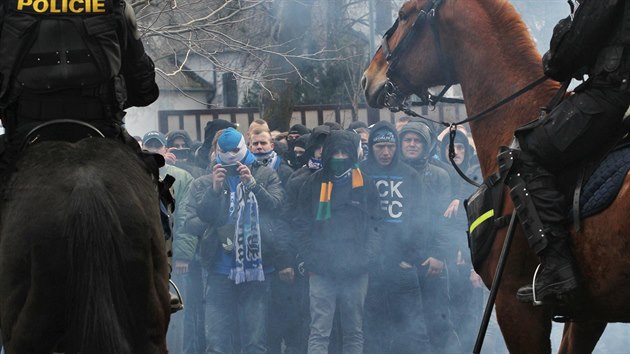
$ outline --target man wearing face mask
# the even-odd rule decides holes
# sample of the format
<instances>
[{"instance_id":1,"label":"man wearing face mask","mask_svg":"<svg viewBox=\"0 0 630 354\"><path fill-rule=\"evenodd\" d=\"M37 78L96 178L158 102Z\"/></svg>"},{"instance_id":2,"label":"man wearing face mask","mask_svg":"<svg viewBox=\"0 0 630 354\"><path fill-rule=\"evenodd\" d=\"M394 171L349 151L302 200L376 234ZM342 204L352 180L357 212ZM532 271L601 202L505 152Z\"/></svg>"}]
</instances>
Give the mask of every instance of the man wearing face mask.
<instances>
[{"instance_id":1,"label":"man wearing face mask","mask_svg":"<svg viewBox=\"0 0 630 354\"><path fill-rule=\"evenodd\" d=\"M286 185L286 191L285 214L290 223L292 223L302 201L299 197L299 193L302 186L306 179L311 175L322 168L322 155L323 145L326 138L330 133L330 127L322 125L314 128L312 133L307 135L309 138L305 146L305 151L301 159L305 162L301 168L293 172Z\"/></svg>"},{"instance_id":2,"label":"man wearing face mask","mask_svg":"<svg viewBox=\"0 0 630 354\"><path fill-rule=\"evenodd\" d=\"M268 312L270 280L276 270L284 271L290 262L286 249L286 230L275 226L275 213L281 206L283 195L280 179L271 168L257 164L255 158L247 148L242 134L233 128L226 128L218 139L216 159L211 175L203 176L193 181L185 207L186 211L185 228L188 234L199 237L186 242L190 251L178 255L182 261L190 261L198 248L207 274L207 286L210 292L206 298L206 352L231 353L235 351L232 338L240 338L241 350L247 353L267 353L266 332L266 319Z\"/></svg>"},{"instance_id":3,"label":"man wearing face mask","mask_svg":"<svg viewBox=\"0 0 630 354\"><path fill-rule=\"evenodd\" d=\"M425 234L422 227L427 225L422 218L426 214L419 209L421 198L418 187L419 176L412 168L400 161L400 147L395 127L388 122L382 121L374 124L368 139L368 157L360 166L369 180L376 188L379 194L379 203L384 223L379 234L381 249L375 261L375 267L370 270L370 279L366 304L366 353L390 353L429 352L429 341L423 315L422 295L418 281L418 267L425 259L420 258ZM428 277L437 277L439 270L428 267L424 271Z\"/></svg>"},{"instance_id":4,"label":"man wearing face mask","mask_svg":"<svg viewBox=\"0 0 630 354\"><path fill-rule=\"evenodd\" d=\"M307 159L304 155L306 151L306 145L310 137L310 132L301 136L295 141L293 151L295 158L296 163L299 168L303 167L307 163Z\"/></svg>"},{"instance_id":5,"label":"man wearing face mask","mask_svg":"<svg viewBox=\"0 0 630 354\"><path fill-rule=\"evenodd\" d=\"M295 158L294 148L297 140L300 136L310 133L310 130L302 124L294 124L290 129L288 133L287 140L288 149L287 154L287 162L292 169L296 170L301 167L298 162Z\"/></svg>"},{"instance_id":6,"label":"man wearing face mask","mask_svg":"<svg viewBox=\"0 0 630 354\"><path fill-rule=\"evenodd\" d=\"M303 201L297 218L298 234L302 242L299 252L304 255L304 267L309 273L309 285L311 322L308 349L309 354L328 353L329 342L336 306L340 314L340 326L342 330L343 353L363 354L363 307L368 284L369 263L378 249L376 234L379 230L377 194L374 185L365 181L358 165L358 150L360 145L358 135L347 131L334 131L325 139L322 158L323 168L309 176L303 185L300 196Z\"/></svg>"},{"instance_id":7,"label":"man wearing face mask","mask_svg":"<svg viewBox=\"0 0 630 354\"><path fill-rule=\"evenodd\" d=\"M263 128L254 128L250 133L250 143L249 141L250 150L256 158L257 161L262 165L272 168L279 176L283 186L285 186L288 179L293 172L293 171L279 155L274 150L275 145L269 131Z\"/></svg>"}]
</instances>

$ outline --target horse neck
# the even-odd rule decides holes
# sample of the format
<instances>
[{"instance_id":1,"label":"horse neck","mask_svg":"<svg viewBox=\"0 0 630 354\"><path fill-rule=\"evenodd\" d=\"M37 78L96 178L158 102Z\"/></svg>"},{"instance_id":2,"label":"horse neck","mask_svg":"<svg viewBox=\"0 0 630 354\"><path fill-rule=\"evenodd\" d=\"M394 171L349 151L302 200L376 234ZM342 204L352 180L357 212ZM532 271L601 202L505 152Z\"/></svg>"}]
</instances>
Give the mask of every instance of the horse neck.
<instances>
[{"instance_id":1,"label":"horse neck","mask_svg":"<svg viewBox=\"0 0 630 354\"><path fill-rule=\"evenodd\" d=\"M473 39L470 35L454 34L454 40L457 44L457 54L453 62L455 73L461 85L467 111L469 117L481 112L524 87L529 83L543 75L541 59L526 28L510 4L502 8L506 18L502 18L496 13L485 18L481 15L472 28L475 17L465 27L466 33L478 33ZM496 171L496 155L500 146L510 144L516 128L538 117L540 108L547 105L558 85L554 82L547 81L477 121L470 123L471 131L476 147L482 173L486 176Z\"/></svg>"}]
</instances>

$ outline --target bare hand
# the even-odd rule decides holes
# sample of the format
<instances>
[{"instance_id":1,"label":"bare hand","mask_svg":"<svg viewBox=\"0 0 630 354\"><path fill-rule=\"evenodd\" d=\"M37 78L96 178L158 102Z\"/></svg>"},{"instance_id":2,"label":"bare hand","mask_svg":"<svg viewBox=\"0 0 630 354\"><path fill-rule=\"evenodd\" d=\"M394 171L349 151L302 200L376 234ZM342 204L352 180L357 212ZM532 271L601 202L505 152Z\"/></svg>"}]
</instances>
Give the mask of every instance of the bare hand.
<instances>
[{"instance_id":1,"label":"bare hand","mask_svg":"<svg viewBox=\"0 0 630 354\"><path fill-rule=\"evenodd\" d=\"M429 276L437 276L441 274L443 270L444 266L443 262L435 258L431 257L429 257L426 261L422 263L423 268L424 267L428 266L427 272L426 275Z\"/></svg>"},{"instance_id":2,"label":"bare hand","mask_svg":"<svg viewBox=\"0 0 630 354\"><path fill-rule=\"evenodd\" d=\"M482 278L473 270L472 269L469 276L469 280L471 281L473 287L476 288L482 288L484 285Z\"/></svg>"},{"instance_id":3,"label":"bare hand","mask_svg":"<svg viewBox=\"0 0 630 354\"><path fill-rule=\"evenodd\" d=\"M292 282L294 281L295 273L293 268L285 268L279 272L279 276L282 281L288 282Z\"/></svg>"},{"instance_id":4,"label":"bare hand","mask_svg":"<svg viewBox=\"0 0 630 354\"><path fill-rule=\"evenodd\" d=\"M460 200L456 199L454 199L449 205L443 215L445 216L443 217L449 218L453 217L457 215L460 203Z\"/></svg>"},{"instance_id":5,"label":"bare hand","mask_svg":"<svg viewBox=\"0 0 630 354\"><path fill-rule=\"evenodd\" d=\"M220 191L222 187L226 177L227 169L223 168L221 164L217 164L212 167L213 178L213 188L216 192Z\"/></svg>"},{"instance_id":6,"label":"bare hand","mask_svg":"<svg viewBox=\"0 0 630 354\"><path fill-rule=\"evenodd\" d=\"M175 268L174 270L175 274L185 274L189 271L188 270L189 263L184 261L175 261Z\"/></svg>"},{"instance_id":7,"label":"bare hand","mask_svg":"<svg viewBox=\"0 0 630 354\"><path fill-rule=\"evenodd\" d=\"M173 165L175 164L177 159L175 155L169 150L166 151L163 156L167 164Z\"/></svg>"},{"instance_id":8,"label":"bare hand","mask_svg":"<svg viewBox=\"0 0 630 354\"><path fill-rule=\"evenodd\" d=\"M245 185L249 185L251 180L252 182L254 179L249 168L245 165L240 162L237 162L238 166L237 170L240 176L240 178L241 182Z\"/></svg>"}]
</instances>

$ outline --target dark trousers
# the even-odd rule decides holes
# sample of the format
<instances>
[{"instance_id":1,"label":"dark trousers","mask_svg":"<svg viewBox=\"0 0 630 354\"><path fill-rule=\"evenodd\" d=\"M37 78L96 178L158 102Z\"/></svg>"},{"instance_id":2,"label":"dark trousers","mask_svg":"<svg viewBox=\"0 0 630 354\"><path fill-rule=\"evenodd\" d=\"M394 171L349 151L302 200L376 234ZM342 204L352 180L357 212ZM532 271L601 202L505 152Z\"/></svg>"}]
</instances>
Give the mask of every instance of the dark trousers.
<instances>
[{"instance_id":1,"label":"dark trousers","mask_svg":"<svg viewBox=\"0 0 630 354\"><path fill-rule=\"evenodd\" d=\"M423 308L422 296L418 281L417 271L415 267L404 269L397 264L391 264L383 269L370 273L365 309L365 335L364 354L393 353L426 353L430 352L429 342Z\"/></svg>"},{"instance_id":2,"label":"dark trousers","mask_svg":"<svg viewBox=\"0 0 630 354\"><path fill-rule=\"evenodd\" d=\"M554 174L579 161L593 157L621 137L629 130L623 126L622 119L630 101L630 92L614 88L597 88L589 87L564 100L543 119L531 128L517 132L522 151L513 171L521 174L526 183L542 222L545 226L565 224L568 206L566 199L557 186Z\"/></svg>"},{"instance_id":3,"label":"dark trousers","mask_svg":"<svg viewBox=\"0 0 630 354\"><path fill-rule=\"evenodd\" d=\"M448 286L448 274L447 267L440 276L426 276L426 267L419 268L419 277L420 287L422 292L425 318L427 326L427 332L431 341L432 352L437 353L456 353L461 352L460 343L455 330L451 317L449 300L450 296Z\"/></svg>"},{"instance_id":4,"label":"dark trousers","mask_svg":"<svg viewBox=\"0 0 630 354\"><path fill-rule=\"evenodd\" d=\"M204 288L204 284L202 272L202 267L198 261L192 261L189 265L189 270L186 275L185 286L185 302L183 332L183 345L182 352L185 354L199 354L204 352L206 344L205 335L205 321Z\"/></svg>"},{"instance_id":5,"label":"dark trousers","mask_svg":"<svg viewBox=\"0 0 630 354\"><path fill-rule=\"evenodd\" d=\"M293 283L288 283L280 280L278 274L274 273L271 280L271 295L268 321L267 338L269 353L282 353L281 349L283 340L286 347L285 353L303 353L306 349L306 341L308 337L308 330L309 318L308 307L304 306L304 298L307 293L304 293L304 285L305 279L298 275Z\"/></svg>"}]
</instances>

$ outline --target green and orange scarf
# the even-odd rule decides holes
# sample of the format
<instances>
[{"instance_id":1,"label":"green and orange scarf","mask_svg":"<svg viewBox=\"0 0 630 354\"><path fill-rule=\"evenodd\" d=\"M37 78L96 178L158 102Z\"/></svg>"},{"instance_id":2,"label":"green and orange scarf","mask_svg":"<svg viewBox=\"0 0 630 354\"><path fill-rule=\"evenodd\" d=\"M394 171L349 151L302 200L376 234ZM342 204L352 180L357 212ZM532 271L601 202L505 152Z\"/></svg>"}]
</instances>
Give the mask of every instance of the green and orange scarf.
<instances>
[{"instance_id":1,"label":"green and orange scarf","mask_svg":"<svg viewBox=\"0 0 630 354\"><path fill-rule=\"evenodd\" d=\"M329 180L327 181L323 181L320 188L320 196L318 209L316 217L316 220L327 220L331 218L331 198L333 186L333 182ZM352 188L359 188L364 186L364 181L362 173L360 169L358 163L355 163L351 171L352 179Z\"/></svg>"}]
</instances>

